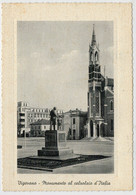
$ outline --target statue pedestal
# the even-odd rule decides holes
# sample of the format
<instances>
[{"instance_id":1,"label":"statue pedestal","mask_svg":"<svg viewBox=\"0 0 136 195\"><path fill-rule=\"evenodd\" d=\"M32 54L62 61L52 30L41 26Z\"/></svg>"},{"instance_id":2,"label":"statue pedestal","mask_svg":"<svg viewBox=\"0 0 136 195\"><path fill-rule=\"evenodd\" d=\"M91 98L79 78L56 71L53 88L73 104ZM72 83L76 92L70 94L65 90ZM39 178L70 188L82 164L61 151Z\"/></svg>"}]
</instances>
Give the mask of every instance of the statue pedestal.
<instances>
[{"instance_id":1,"label":"statue pedestal","mask_svg":"<svg viewBox=\"0 0 136 195\"><path fill-rule=\"evenodd\" d=\"M53 172L53 170L59 168L63 167L68 166L76 162L76 164L79 163L80 159L80 155L78 154L74 154L72 149L66 147L66 132L64 131L54 130L56 131L50 130L49 130L45 132L45 147L44 147L40 150L38 150L38 155L36 156L30 156L26 158L22 159L22 157L18 163L18 167L23 168L28 168L36 170L40 170L49 171Z\"/></svg>"},{"instance_id":2,"label":"statue pedestal","mask_svg":"<svg viewBox=\"0 0 136 195\"><path fill-rule=\"evenodd\" d=\"M56 131L52 130L49 130L45 132L45 147L42 148L42 150L38 150L38 156L52 157L59 156L71 155L73 154L73 150L68 148L67 146L66 148L66 132L64 131L54 130Z\"/></svg>"}]
</instances>

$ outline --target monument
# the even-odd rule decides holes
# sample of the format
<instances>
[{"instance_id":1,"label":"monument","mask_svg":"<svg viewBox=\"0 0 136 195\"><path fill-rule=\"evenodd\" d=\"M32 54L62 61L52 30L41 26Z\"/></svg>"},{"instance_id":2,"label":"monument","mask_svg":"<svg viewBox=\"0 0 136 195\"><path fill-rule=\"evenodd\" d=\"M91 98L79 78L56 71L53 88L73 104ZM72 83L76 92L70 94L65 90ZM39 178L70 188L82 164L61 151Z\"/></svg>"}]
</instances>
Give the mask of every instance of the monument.
<instances>
[{"instance_id":1,"label":"monument","mask_svg":"<svg viewBox=\"0 0 136 195\"><path fill-rule=\"evenodd\" d=\"M90 155L74 154L72 149L68 148L66 142L66 132L62 130L58 130L60 129L60 125L57 126L57 131L55 128L57 115L55 114L55 110L52 112L50 112L54 115L50 120L50 130L47 130L45 133L45 147L44 147L40 150L38 150L38 155L36 156L31 156L23 158L18 159L17 164L18 164L18 168L28 169L41 170L46 171L53 172L55 169L73 165L90 161L95 160L106 158L108 157L100 155ZM53 125L53 129L52 131L52 127Z\"/></svg>"},{"instance_id":2,"label":"monument","mask_svg":"<svg viewBox=\"0 0 136 195\"><path fill-rule=\"evenodd\" d=\"M40 150L38 150L38 156L49 157L59 157L61 159L77 157L77 156L79 156L74 154L72 149L71 149L66 146L66 132L62 130L55 130L56 121L57 117L56 111L56 107L54 107L52 111L51 109L50 116L50 130L47 130L45 133L45 147L44 147ZM52 130L52 125L53 127L54 130Z\"/></svg>"}]
</instances>

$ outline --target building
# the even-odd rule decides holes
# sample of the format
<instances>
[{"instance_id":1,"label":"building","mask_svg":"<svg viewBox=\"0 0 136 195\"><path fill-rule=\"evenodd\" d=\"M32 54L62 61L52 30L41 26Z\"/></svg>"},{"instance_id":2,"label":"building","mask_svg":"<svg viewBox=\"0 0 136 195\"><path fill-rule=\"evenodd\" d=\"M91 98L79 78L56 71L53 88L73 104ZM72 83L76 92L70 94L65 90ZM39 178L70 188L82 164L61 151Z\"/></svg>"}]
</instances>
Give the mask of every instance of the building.
<instances>
[{"instance_id":1,"label":"building","mask_svg":"<svg viewBox=\"0 0 136 195\"><path fill-rule=\"evenodd\" d=\"M45 135L45 131L48 130L50 130L50 120L42 119L40 120L39 120L35 122L30 124L30 136L35 137L44 136Z\"/></svg>"},{"instance_id":2,"label":"building","mask_svg":"<svg viewBox=\"0 0 136 195\"><path fill-rule=\"evenodd\" d=\"M18 101L17 110L17 135L20 136L25 133L28 133L30 130L30 124L37 121L42 119L49 120L50 118L50 110L52 109L44 108L32 107L26 102L20 101L19 103ZM58 115L62 115L63 111L64 110L57 110Z\"/></svg>"},{"instance_id":3,"label":"building","mask_svg":"<svg viewBox=\"0 0 136 195\"><path fill-rule=\"evenodd\" d=\"M76 140L84 138L86 136L84 126L85 128L87 117L87 112L84 112L80 110L76 109L77 110L71 110L69 111L64 113L63 116L62 125L62 129L64 129L66 131L67 139Z\"/></svg>"},{"instance_id":4,"label":"building","mask_svg":"<svg viewBox=\"0 0 136 195\"><path fill-rule=\"evenodd\" d=\"M100 55L100 51L96 41L96 37L94 28L93 26L92 40L91 44L89 46L89 69L88 90L88 120L87 124L88 130L87 136L88 138L92 137L107 136L114 136L114 80L111 78L106 77L101 74Z\"/></svg>"}]
</instances>

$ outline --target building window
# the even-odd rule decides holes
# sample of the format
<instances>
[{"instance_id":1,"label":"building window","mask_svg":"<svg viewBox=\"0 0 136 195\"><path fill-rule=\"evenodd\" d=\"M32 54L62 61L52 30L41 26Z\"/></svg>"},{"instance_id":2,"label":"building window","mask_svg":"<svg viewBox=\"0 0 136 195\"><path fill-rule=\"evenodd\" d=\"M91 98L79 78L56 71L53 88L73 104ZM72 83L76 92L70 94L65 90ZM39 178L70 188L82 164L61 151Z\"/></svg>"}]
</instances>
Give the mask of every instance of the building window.
<instances>
[{"instance_id":1,"label":"building window","mask_svg":"<svg viewBox=\"0 0 136 195\"><path fill-rule=\"evenodd\" d=\"M96 113L99 114L99 97L96 97Z\"/></svg>"},{"instance_id":2,"label":"building window","mask_svg":"<svg viewBox=\"0 0 136 195\"><path fill-rule=\"evenodd\" d=\"M93 61L93 53L91 51L90 56L90 61Z\"/></svg>"},{"instance_id":3,"label":"building window","mask_svg":"<svg viewBox=\"0 0 136 195\"><path fill-rule=\"evenodd\" d=\"M110 104L110 110L113 110L113 101L111 101Z\"/></svg>"},{"instance_id":4,"label":"building window","mask_svg":"<svg viewBox=\"0 0 136 195\"><path fill-rule=\"evenodd\" d=\"M95 52L95 61L98 61L98 54L99 53Z\"/></svg>"},{"instance_id":5,"label":"building window","mask_svg":"<svg viewBox=\"0 0 136 195\"><path fill-rule=\"evenodd\" d=\"M44 126L44 129L46 129L46 126Z\"/></svg>"},{"instance_id":6,"label":"building window","mask_svg":"<svg viewBox=\"0 0 136 195\"><path fill-rule=\"evenodd\" d=\"M93 97L91 93L91 115L93 115Z\"/></svg>"},{"instance_id":7,"label":"building window","mask_svg":"<svg viewBox=\"0 0 136 195\"><path fill-rule=\"evenodd\" d=\"M73 124L75 124L75 118L73 118Z\"/></svg>"},{"instance_id":8,"label":"building window","mask_svg":"<svg viewBox=\"0 0 136 195\"><path fill-rule=\"evenodd\" d=\"M89 105L89 92L88 94L88 107Z\"/></svg>"},{"instance_id":9,"label":"building window","mask_svg":"<svg viewBox=\"0 0 136 195\"><path fill-rule=\"evenodd\" d=\"M20 122L25 122L25 119L20 119Z\"/></svg>"},{"instance_id":10,"label":"building window","mask_svg":"<svg viewBox=\"0 0 136 195\"><path fill-rule=\"evenodd\" d=\"M25 113L21 113L18 115L22 116L25 116Z\"/></svg>"},{"instance_id":11,"label":"building window","mask_svg":"<svg viewBox=\"0 0 136 195\"><path fill-rule=\"evenodd\" d=\"M111 131L113 131L114 127L113 119L111 119Z\"/></svg>"},{"instance_id":12,"label":"building window","mask_svg":"<svg viewBox=\"0 0 136 195\"><path fill-rule=\"evenodd\" d=\"M45 117L45 114L43 114L43 117Z\"/></svg>"}]
</instances>

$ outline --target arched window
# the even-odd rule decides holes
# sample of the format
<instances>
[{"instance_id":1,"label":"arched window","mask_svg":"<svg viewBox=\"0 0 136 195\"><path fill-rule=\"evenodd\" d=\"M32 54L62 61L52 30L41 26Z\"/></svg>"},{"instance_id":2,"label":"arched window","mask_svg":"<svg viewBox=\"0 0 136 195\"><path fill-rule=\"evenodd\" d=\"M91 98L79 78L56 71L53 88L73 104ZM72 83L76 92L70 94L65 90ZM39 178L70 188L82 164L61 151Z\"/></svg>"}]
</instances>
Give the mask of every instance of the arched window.
<instances>
[{"instance_id":1,"label":"arched window","mask_svg":"<svg viewBox=\"0 0 136 195\"><path fill-rule=\"evenodd\" d=\"M93 53L91 51L90 56L90 61L93 61Z\"/></svg>"},{"instance_id":2,"label":"arched window","mask_svg":"<svg viewBox=\"0 0 136 195\"><path fill-rule=\"evenodd\" d=\"M95 55L95 61L98 61L98 52L96 50Z\"/></svg>"},{"instance_id":3,"label":"arched window","mask_svg":"<svg viewBox=\"0 0 136 195\"><path fill-rule=\"evenodd\" d=\"M111 101L110 104L110 110L113 110L113 101Z\"/></svg>"},{"instance_id":4,"label":"arched window","mask_svg":"<svg viewBox=\"0 0 136 195\"><path fill-rule=\"evenodd\" d=\"M95 108L96 116L99 116L99 93L100 92L96 91L95 96Z\"/></svg>"}]
</instances>

